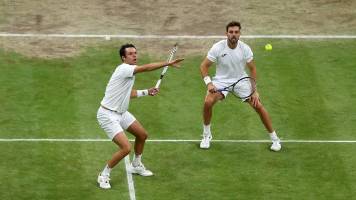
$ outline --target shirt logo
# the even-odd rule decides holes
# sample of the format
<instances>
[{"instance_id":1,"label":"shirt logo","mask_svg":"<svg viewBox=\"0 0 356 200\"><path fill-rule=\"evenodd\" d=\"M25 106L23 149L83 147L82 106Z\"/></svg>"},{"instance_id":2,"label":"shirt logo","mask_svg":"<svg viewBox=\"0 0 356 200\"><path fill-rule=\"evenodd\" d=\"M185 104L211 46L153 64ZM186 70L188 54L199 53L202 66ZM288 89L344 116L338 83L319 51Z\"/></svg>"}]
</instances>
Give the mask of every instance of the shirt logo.
<instances>
[{"instance_id":1,"label":"shirt logo","mask_svg":"<svg viewBox=\"0 0 356 200\"><path fill-rule=\"evenodd\" d=\"M228 54L225 53L220 56L223 57L224 57Z\"/></svg>"}]
</instances>

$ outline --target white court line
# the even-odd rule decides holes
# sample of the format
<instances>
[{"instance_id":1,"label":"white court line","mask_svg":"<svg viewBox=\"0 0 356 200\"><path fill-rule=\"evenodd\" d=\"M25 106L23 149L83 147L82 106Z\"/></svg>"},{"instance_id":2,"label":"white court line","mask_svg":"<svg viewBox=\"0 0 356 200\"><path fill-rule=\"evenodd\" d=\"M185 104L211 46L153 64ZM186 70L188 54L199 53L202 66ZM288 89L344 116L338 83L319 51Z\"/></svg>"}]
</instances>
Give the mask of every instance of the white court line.
<instances>
[{"instance_id":1,"label":"white court line","mask_svg":"<svg viewBox=\"0 0 356 200\"><path fill-rule=\"evenodd\" d=\"M0 138L0 142L108 142L111 140L107 139L79 139L59 138ZM282 138L281 142L284 143L356 143L356 140L295 140L297 139L283 140ZM269 143L272 141L268 140L220 140L216 139L211 141L214 143ZM146 140L146 142L171 142L175 143L186 142L199 142L202 140L192 139L148 139L150 140ZM131 140L129 141L133 141L135 140Z\"/></svg>"},{"instance_id":2,"label":"white court line","mask_svg":"<svg viewBox=\"0 0 356 200\"><path fill-rule=\"evenodd\" d=\"M134 183L132 176L133 175L129 172L130 168L130 159L128 154L125 158L125 165L126 169L127 179L129 190L129 192L130 200L136 200L135 192Z\"/></svg>"},{"instance_id":3,"label":"white court line","mask_svg":"<svg viewBox=\"0 0 356 200\"><path fill-rule=\"evenodd\" d=\"M121 38L144 39L223 39L227 37L223 35L212 35L208 36L198 35L139 35L117 34L46 34L24 33L0 33L0 37L25 37L48 38L105 38L103 39L112 38ZM356 39L356 35L242 35L241 38L254 38L275 39Z\"/></svg>"}]
</instances>

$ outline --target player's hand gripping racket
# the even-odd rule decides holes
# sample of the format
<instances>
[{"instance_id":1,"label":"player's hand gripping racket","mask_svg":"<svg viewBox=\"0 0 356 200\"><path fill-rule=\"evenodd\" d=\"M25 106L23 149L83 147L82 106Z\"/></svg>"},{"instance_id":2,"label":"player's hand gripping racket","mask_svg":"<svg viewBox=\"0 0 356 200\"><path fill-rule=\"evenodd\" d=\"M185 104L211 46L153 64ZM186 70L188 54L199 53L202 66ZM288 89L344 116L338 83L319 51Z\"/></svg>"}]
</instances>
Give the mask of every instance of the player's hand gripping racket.
<instances>
[{"instance_id":1,"label":"player's hand gripping racket","mask_svg":"<svg viewBox=\"0 0 356 200\"><path fill-rule=\"evenodd\" d=\"M256 90L256 84L255 80L251 77L243 77L234 83L224 88L216 90L219 91L226 91L230 92L240 99L246 99L252 96L253 94Z\"/></svg>"},{"instance_id":2,"label":"player's hand gripping racket","mask_svg":"<svg viewBox=\"0 0 356 200\"><path fill-rule=\"evenodd\" d=\"M169 59L168 57L167 62L171 62L174 56L178 49L178 44L176 43L172 49L171 48ZM160 77L155 86L155 88L159 88L162 80L168 68L168 66L165 66L162 71Z\"/></svg>"}]
</instances>

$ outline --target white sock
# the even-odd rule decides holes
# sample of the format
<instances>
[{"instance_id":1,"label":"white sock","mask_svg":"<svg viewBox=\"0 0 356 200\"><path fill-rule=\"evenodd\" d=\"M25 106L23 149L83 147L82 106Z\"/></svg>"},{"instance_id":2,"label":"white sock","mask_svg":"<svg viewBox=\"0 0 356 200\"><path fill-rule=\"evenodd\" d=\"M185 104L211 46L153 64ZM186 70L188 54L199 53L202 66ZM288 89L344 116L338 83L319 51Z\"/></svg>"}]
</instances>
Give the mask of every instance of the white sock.
<instances>
[{"instance_id":1,"label":"white sock","mask_svg":"<svg viewBox=\"0 0 356 200\"><path fill-rule=\"evenodd\" d=\"M108 165L106 165L101 174L106 176L110 176L110 173L112 169L111 167L110 169Z\"/></svg>"},{"instance_id":2,"label":"white sock","mask_svg":"<svg viewBox=\"0 0 356 200\"><path fill-rule=\"evenodd\" d=\"M270 137L272 141L276 141L279 140L279 139L275 131L271 132L273 133L269 133Z\"/></svg>"},{"instance_id":3,"label":"white sock","mask_svg":"<svg viewBox=\"0 0 356 200\"><path fill-rule=\"evenodd\" d=\"M208 124L208 125L203 124L204 133L209 134L211 134L210 126L212 125Z\"/></svg>"},{"instance_id":4,"label":"white sock","mask_svg":"<svg viewBox=\"0 0 356 200\"><path fill-rule=\"evenodd\" d=\"M137 156L135 153L134 158L132 162L132 165L135 167L141 164L141 160L142 154L138 155Z\"/></svg>"}]
</instances>

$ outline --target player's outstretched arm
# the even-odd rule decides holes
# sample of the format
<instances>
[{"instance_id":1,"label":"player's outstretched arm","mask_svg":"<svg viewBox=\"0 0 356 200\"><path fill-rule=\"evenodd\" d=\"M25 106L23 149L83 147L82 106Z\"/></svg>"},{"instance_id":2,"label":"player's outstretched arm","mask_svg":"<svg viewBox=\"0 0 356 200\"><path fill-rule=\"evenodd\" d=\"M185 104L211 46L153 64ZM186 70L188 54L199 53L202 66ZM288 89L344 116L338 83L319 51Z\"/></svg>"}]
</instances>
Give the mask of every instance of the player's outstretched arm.
<instances>
[{"instance_id":1,"label":"player's outstretched arm","mask_svg":"<svg viewBox=\"0 0 356 200\"><path fill-rule=\"evenodd\" d=\"M135 67L134 74L144 72L151 71L167 66L175 67L179 68L180 67L179 63L185 59L183 58L178 58L180 59L176 59L169 62L165 61L166 62L160 62L147 64Z\"/></svg>"}]
</instances>

